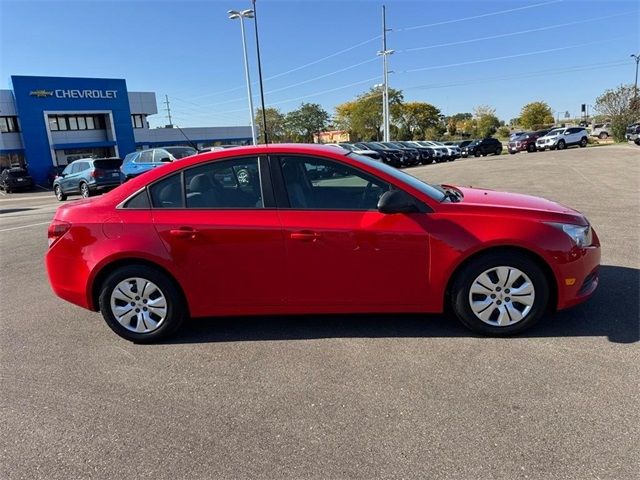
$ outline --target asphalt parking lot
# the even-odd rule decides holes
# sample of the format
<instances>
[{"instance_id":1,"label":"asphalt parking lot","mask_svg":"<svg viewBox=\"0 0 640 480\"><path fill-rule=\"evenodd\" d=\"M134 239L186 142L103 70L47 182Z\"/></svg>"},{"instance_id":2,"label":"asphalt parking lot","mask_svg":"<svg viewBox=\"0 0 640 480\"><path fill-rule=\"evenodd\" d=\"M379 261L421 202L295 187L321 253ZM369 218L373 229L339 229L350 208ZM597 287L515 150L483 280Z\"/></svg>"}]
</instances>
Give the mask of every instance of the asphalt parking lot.
<instances>
[{"instance_id":1,"label":"asphalt parking lot","mask_svg":"<svg viewBox=\"0 0 640 480\"><path fill-rule=\"evenodd\" d=\"M640 147L616 145L603 147L484 158L413 168L409 172L433 182L480 186L545 196L583 211L597 230L602 243L601 283L597 294L587 304L546 318L522 336L508 339L474 337L454 320L438 316L397 315L219 319L191 321L170 344L136 346L115 336L97 314L81 310L52 296L43 268L47 226L59 203L47 192L0 195L0 345L1 391L0 477L8 479L131 478L319 478L530 478L635 479L640 469L639 311L640 273Z\"/></svg>"}]
</instances>

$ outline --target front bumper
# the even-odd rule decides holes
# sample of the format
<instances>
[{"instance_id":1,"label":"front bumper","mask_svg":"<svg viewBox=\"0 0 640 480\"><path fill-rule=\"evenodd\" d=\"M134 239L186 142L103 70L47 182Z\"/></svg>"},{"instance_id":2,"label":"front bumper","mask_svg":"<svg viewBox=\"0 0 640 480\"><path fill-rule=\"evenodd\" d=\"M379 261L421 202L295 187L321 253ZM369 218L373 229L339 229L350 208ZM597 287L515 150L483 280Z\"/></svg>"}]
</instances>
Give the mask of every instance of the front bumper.
<instances>
[{"instance_id":1,"label":"front bumper","mask_svg":"<svg viewBox=\"0 0 640 480\"><path fill-rule=\"evenodd\" d=\"M556 265L556 274L558 285L558 296L557 309L560 310L574 306L583 302L593 295L599 283L599 269L601 254L599 244L596 239L593 246L581 249L576 247L563 259L564 262Z\"/></svg>"}]
</instances>

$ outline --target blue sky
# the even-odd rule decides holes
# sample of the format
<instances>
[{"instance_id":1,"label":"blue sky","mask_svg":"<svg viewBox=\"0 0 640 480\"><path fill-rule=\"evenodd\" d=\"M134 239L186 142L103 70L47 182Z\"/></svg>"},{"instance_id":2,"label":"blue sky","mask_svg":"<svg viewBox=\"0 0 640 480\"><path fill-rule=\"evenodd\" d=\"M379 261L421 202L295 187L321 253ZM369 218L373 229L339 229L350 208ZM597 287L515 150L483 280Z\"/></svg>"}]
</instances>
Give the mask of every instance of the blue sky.
<instances>
[{"instance_id":1,"label":"blue sky","mask_svg":"<svg viewBox=\"0 0 640 480\"><path fill-rule=\"evenodd\" d=\"M477 105L492 105L504 121L516 116L523 104L544 99L554 110L578 115L581 103L592 104L605 89L633 81L635 66L629 55L639 51L640 2L583 0L478 1L387 1L388 46L397 52L390 57L390 86L404 90L405 99L430 102L447 114L470 111ZM239 23L227 19L226 10L250 8L249 0L63 1L0 0L0 88L9 88L12 74L30 75L126 78L129 90L156 91L159 103L168 93L175 123L183 126L247 125L248 117ZM381 2L369 0L353 1L298 1L258 0L260 39L266 103L286 112L299 106L302 101L319 103L328 110L381 82L381 61L375 54L381 47ZM257 80L252 22L247 23L252 79ZM162 113L150 118L153 127L167 122ZM254 88L255 104L260 100Z\"/></svg>"}]
</instances>

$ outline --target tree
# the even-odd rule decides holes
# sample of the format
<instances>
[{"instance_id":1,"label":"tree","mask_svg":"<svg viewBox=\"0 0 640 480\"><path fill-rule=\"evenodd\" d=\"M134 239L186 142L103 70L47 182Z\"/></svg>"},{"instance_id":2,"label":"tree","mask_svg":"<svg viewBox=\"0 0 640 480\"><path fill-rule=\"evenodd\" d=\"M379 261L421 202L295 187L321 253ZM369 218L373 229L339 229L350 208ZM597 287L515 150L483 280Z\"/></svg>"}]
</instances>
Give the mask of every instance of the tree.
<instances>
[{"instance_id":1,"label":"tree","mask_svg":"<svg viewBox=\"0 0 640 480\"><path fill-rule=\"evenodd\" d=\"M379 87L370 90L358 96L355 100L341 104L336 107L336 118L337 124L343 128L347 127L355 139L363 140L367 141L372 140L379 140L380 138L383 121L382 116L382 89ZM391 116L395 118L403 101L402 91L393 89L389 89L389 100Z\"/></svg>"},{"instance_id":2,"label":"tree","mask_svg":"<svg viewBox=\"0 0 640 480\"><path fill-rule=\"evenodd\" d=\"M631 85L621 85L614 89L608 89L596 99L595 108L599 113L605 116L611 121L613 138L617 141L625 141L625 131L627 126L640 118L640 107L637 102L633 106L634 92L634 87Z\"/></svg>"},{"instance_id":3,"label":"tree","mask_svg":"<svg viewBox=\"0 0 640 480\"><path fill-rule=\"evenodd\" d=\"M479 137L483 138L492 136L500 125L500 121L495 114L495 109L486 105L482 105L474 108L474 119L476 122L476 132Z\"/></svg>"},{"instance_id":4,"label":"tree","mask_svg":"<svg viewBox=\"0 0 640 480\"><path fill-rule=\"evenodd\" d=\"M299 108L290 112L286 116L286 128L293 140L308 143L312 143L314 134L322 132L326 127L329 121L329 115L319 104L307 103L303 102Z\"/></svg>"},{"instance_id":5,"label":"tree","mask_svg":"<svg viewBox=\"0 0 640 480\"><path fill-rule=\"evenodd\" d=\"M530 103L522 107L519 121L521 126L528 129L537 129L541 128L546 124L554 123L553 112L547 103L539 101Z\"/></svg>"},{"instance_id":6,"label":"tree","mask_svg":"<svg viewBox=\"0 0 640 480\"><path fill-rule=\"evenodd\" d=\"M269 142L277 143L278 142L282 142L286 140L285 115L280 112L277 108L266 108L265 110L267 121L267 126L266 131L268 136ZM264 136L265 129L263 123L262 109L258 108L256 113L255 122L260 132L259 143L266 143Z\"/></svg>"},{"instance_id":7,"label":"tree","mask_svg":"<svg viewBox=\"0 0 640 480\"><path fill-rule=\"evenodd\" d=\"M427 129L436 127L439 122L440 110L434 106L430 104L422 102L407 102L409 103L399 104L395 112L394 121L399 124L398 136L400 140L411 140L415 138L424 138Z\"/></svg>"},{"instance_id":8,"label":"tree","mask_svg":"<svg viewBox=\"0 0 640 480\"><path fill-rule=\"evenodd\" d=\"M500 125L500 120L494 115L490 114L486 114L478 119L477 124L477 129L478 135L482 138L490 137L495 133Z\"/></svg>"}]
</instances>

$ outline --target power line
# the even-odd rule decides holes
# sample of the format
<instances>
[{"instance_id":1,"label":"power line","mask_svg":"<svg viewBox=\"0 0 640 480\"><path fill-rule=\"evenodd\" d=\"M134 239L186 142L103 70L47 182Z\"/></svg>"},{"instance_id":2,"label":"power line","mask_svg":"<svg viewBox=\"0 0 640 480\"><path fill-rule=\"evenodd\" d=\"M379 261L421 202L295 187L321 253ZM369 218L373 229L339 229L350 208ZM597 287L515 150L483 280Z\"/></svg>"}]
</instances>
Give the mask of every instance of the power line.
<instances>
[{"instance_id":1,"label":"power line","mask_svg":"<svg viewBox=\"0 0 640 480\"><path fill-rule=\"evenodd\" d=\"M499 11L456 19L443 21L429 24L425 24L402 28L394 30L397 32L408 31L419 29L451 24L460 22L504 14L549 5L561 2L565 0L553 0L551 1L535 4Z\"/></svg>"},{"instance_id":2,"label":"power line","mask_svg":"<svg viewBox=\"0 0 640 480\"><path fill-rule=\"evenodd\" d=\"M621 37L614 37L596 41L562 47L558 47L554 48L522 53L488 58L464 62L433 66L422 67L401 71L398 73L411 73L421 71L432 70L446 68L469 65L489 62L493 61L509 59L548 53L560 51L587 46L620 39Z\"/></svg>"},{"instance_id":3,"label":"power line","mask_svg":"<svg viewBox=\"0 0 640 480\"><path fill-rule=\"evenodd\" d=\"M507 37L543 31L580 24L628 15L636 12L624 12L621 13L570 22L542 27L495 35L453 42L418 47L414 47L395 51L398 53L404 53L423 50L445 47L466 44L481 41Z\"/></svg>"}]
</instances>

